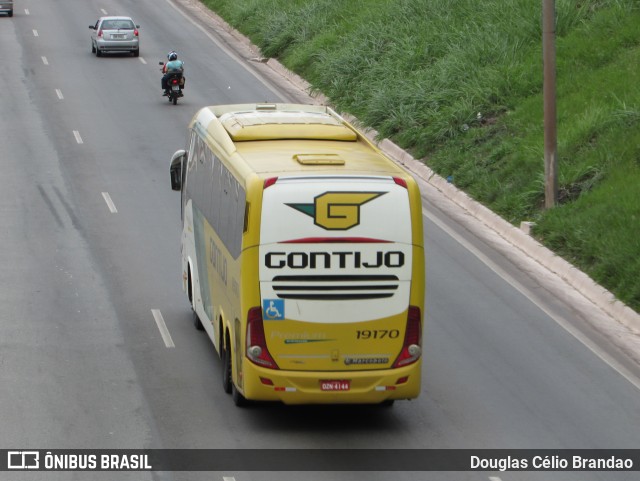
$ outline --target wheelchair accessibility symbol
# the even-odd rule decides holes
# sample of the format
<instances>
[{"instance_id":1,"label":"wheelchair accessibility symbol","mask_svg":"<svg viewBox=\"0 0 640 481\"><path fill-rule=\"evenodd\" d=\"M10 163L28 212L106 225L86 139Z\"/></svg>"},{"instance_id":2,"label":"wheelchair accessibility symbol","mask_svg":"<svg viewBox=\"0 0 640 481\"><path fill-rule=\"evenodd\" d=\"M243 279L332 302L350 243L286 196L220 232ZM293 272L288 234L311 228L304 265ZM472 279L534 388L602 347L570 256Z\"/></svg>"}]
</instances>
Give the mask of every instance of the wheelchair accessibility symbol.
<instances>
[{"instance_id":1,"label":"wheelchair accessibility symbol","mask_svg":"<svg viewBox=\"0 0 640 481\"><path fill-rule=\"evenodd\" d=\"M262 308L263 312L264 320L284 320L284 299L263 299L263 304Z\"/></svg>"}]
</instances>

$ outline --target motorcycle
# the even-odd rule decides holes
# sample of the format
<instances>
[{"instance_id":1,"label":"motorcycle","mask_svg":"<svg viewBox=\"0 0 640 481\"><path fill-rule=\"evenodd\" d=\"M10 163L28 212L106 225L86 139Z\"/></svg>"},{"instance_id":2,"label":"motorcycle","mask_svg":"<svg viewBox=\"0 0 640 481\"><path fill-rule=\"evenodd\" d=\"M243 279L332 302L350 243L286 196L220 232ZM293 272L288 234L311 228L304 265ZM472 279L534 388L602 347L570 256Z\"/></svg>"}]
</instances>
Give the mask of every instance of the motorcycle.
<instances>
[{"instance_id":1,"label":"motorcycle","mask_svg":"<svg viewBox=\"0 0 640 481\"><path fill-rule=\"evenodd\" d=\"M173 102L173 105L177 105L178 98L183 97L184 77L182 72L171 72L166 74L167 95L169 102ZM164 63L160 61L160 65L164 65Z\"/></svg>"}]
</instances>

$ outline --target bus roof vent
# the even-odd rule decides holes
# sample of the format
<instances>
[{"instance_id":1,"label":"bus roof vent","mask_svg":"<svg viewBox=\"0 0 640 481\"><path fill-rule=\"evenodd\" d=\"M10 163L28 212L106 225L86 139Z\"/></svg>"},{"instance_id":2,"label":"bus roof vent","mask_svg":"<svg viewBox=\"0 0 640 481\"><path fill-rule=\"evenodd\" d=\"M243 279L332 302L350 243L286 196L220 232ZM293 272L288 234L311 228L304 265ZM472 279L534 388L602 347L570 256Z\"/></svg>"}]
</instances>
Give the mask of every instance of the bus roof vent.
<instances>
[{"instance_id":1,"label":"bus roof vent","mask_svg":"<svg viewBox=\"0 0 640 481\"><path fill-rule=\"evenodd\" d=\"M324 112L290 111L276 111L265 108L260 110L239 112L228 112L218 118L233 141L282 140L286 139L305 140L323 140L356 141L357 136L356 132L332 116Z\"/></svg>"},{"instance_id":2,"label":"bus roof vent","mask_svg":"<svg viewBox=\"0 0 640 481\"><path fill-rule=\"evenodd\" d=\"M335 154L296 154L292 157L298 162L303 165L333 165L331 166L340 165L344 165L345 161L339 155Z\"/></svg>"},{"instance_id":3,"label":"bus roof vent","mask_svg":"<svg viewBox=\"0 0 640 481\"><path fill-rule=\"evenodd\" d=\"M275 111L277 107L276 106L275 104L256 104L256 110L259 111Z\"/></svg>"}]
</instances>

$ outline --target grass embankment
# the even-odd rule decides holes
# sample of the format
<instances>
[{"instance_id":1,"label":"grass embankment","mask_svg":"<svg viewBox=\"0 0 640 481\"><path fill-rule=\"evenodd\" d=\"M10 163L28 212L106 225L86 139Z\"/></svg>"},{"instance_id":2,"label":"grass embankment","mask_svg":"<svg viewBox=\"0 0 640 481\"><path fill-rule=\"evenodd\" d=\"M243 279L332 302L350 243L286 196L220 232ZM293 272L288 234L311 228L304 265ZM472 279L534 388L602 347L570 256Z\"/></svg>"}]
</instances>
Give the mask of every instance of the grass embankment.
<instances>
[{"instance_id":1,"label":"grass embankment","mask_svg":"<svg viewBox=\"0 0 640 481\"><path fill-rule=\"evenodd\" d=\"M264 56L274 57L309 81L313 88L324 93L339 110L349 112L414 154L441 175L514 224L526 219L538 223L533 235L640 312L640 5L637 0L556 0L558 149L560 201L556 209L543 210L544 198L541 2L526 0L498 1L446 0L202 0L260 47Z\"/></svg>"}]
</instances>

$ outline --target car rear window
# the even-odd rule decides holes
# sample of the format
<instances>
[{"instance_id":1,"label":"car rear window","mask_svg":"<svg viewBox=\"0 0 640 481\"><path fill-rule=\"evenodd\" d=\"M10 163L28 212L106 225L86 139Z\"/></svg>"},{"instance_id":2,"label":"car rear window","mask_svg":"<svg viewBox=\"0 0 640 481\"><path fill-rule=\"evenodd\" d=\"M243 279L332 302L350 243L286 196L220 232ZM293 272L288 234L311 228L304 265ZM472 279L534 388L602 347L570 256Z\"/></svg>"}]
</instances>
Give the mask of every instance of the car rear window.
<instances>
[{"instance_id":1,"label":"car rear window","mask_svg":"<svg viewBox=\"0 0 640 481\"><path fill-rule=\"evenodd\" d=\"M104 20L102 27L103 30L119 30L117 29L126 30L132 30L135 28L134 23L130 20Z\"/></svg>"}]
</instances>

